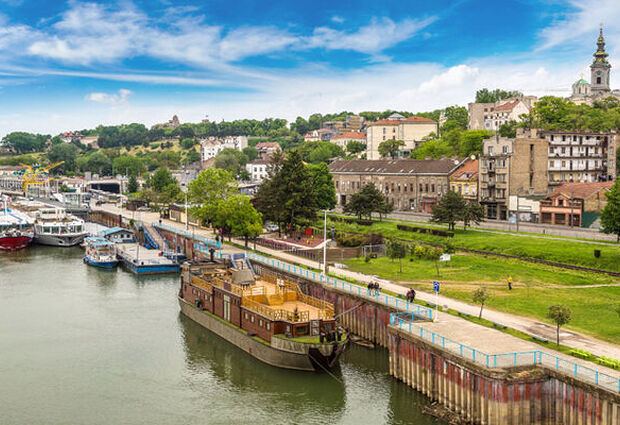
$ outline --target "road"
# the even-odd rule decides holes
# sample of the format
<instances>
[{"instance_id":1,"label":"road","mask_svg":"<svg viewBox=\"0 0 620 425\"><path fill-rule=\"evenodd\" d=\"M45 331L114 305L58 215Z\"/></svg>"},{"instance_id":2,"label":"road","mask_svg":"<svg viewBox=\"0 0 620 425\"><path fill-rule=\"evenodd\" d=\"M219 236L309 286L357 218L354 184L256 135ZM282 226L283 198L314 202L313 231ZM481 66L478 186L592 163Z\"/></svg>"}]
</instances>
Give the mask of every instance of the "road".
<instances>
[{"instance_id":1,"label":"road","mask_svg":"<svg viewBox=\"0 0 620 425\"><path fill-rule=\"evenodd\" d=\"M556 333L555 327L535 319L485 308L483 314L483 318L529 334L540 336L554 342ZM570 347L584 349L598 356L605 356L620 359L620 346L575 331L563 329L560 334L562 343ZM288 253L275 250L260 246L256 246L256 252L267 254L285 261L317 269L322 269L320 263ZM477 317L481 307L438 295L438 303L446 308ZM122 210L112 205L106 204L98 208L117 214L122 214L126 217L139 219L149 223L155 223L159 221L158 213L143 212L135 215L132 211ZM376 276L372 276L344 269L340 269L332 267L329 273L348 279L352 279L363 284L378 280ZM381 288L395 293L404 295L408 290L407 286L389 281L381 280ZM427 292L416 290L417 299L435 303L435 294ZM208 230L200 228L194 228L195 234L206 237L213 238L213 234ZM453 322L456 317L440 312L438 316L439 321ZM185 225L169 220L163 220L164 224L182 229ZM222 250L227 253L243 251L239 248L227 246ZM466 325L462 325L463 329L474 329L480 326L468 321ZM468 325L471 323L475 326L473 328ZM539 345L536 349L542 349ZM240 239L237 243L242 244Z\"/></svg>"}]
</instances>

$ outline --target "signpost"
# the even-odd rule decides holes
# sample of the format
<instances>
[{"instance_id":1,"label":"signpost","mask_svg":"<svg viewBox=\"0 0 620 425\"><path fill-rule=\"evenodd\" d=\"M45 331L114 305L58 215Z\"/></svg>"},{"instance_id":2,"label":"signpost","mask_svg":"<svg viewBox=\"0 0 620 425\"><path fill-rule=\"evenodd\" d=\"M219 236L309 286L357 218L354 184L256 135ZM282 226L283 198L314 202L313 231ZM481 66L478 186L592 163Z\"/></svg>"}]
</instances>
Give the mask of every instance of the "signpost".
<instances>
[{"instance_id":1,"label":"signpost","mask_svg":"<svg viewBox=\"0 0 620 425\"><path fill-rule=\"evenodd\" d=\"M437 319L438 303L438 294L440 290L440 283L437 281L433 281L433 290L435 293L435 309L436 311L435 316L433 321L436 321Z\"/></svg>"}]
</instances>

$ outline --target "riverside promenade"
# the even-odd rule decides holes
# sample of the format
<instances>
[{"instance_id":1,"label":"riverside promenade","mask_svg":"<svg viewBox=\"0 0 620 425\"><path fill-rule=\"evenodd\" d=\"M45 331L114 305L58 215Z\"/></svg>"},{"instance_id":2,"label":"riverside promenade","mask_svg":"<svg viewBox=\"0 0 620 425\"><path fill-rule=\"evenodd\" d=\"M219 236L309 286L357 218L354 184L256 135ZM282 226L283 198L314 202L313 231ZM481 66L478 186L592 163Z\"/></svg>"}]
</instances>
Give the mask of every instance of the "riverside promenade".
<instances>
[{"instance_id":1,"label":"riverside promenade","mask_svg":"<svg viewBox=\"0 0 620 425\"><path fill-rule=\"evenodd\" d=\"M611 369L557 352L551 349L510 335L497 330L481 326L464 319L438 311L435 322L419 322L415 324L437 335L476 349L491 355L498 354L543 351L567 363L578 365L575 369L580 368L595 370L616 380L620 379L620 371ZM620 358L620 347L570 330L570 335L563 335L563 343L572 347L585 349L599 355L603 355L614 358ZM486 309L484 317L489 320L530 333L532 326L548 326L532 319ZM345 278L353 279L363 285L356 285L330 278L325 283L320 273L307 270L303 277L322 283L349 285L360 288L355 290L366 291L365 284L376 279L375 277L340 269L332 269L331 271ZM279 259L278 264L290 266L303 272L299 265L320 270L320 265L316 262L287 253L257 246L256 255L262 253ZM120 209L112 205L104 205L94 208L113 214L119 214L126 218L139 220L152 224L158 223L160 219L157 213L144 212L138 213ZM444 297L439 297L439 304L464 313L475 315L478 311L478 307ZM380 287L398 294L404 294L409 288L383 281ZM209 230L190 227L189 233L203 238L213 238L213 234ZM161 220L164 225L181 233L185 233L185 225L168 220ZM389 306L406 312L407 304L401 299L402 305L395 304L394 297L385 297L385 302L389 302ZM416 290L418 299L434 302L435 295ZM245 250L225 244L222 248L222 253L239 253ZM377 302L384 302L384 296L379 296Z\"/></svg>"}]
</instances>

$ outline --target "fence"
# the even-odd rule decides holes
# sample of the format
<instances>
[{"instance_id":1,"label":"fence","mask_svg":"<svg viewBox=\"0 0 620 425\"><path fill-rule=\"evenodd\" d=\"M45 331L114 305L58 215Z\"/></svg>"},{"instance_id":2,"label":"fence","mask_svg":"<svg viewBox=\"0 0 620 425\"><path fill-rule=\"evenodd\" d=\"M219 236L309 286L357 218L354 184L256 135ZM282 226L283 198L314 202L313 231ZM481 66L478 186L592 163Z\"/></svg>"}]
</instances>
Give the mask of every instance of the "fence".
<instances>
[{"instance_id":1,"label":"fence","mask_svg":"<svg viewBox=\"0 0 620 425\"><path fill-rule=\"evenodd\" d=\"M433 311L417 304L413 304L397 297L368 290L366 287L323 275L322 273L312 271L272 258L265 257L254 253L247 253L249 259L278 269L282 271L324 284L360 297L365 298L398 310L414 313L421 318L428 320L432 320Z\"/></svg>"},{"instance_id":2,"label":"fence","mask_svg":"<svg viewBox=\"0 0 620 425\"><path fill-rule=\"evenodd\" d=\"M599 385L610 390L620 392L620 379L556 356L539 350L534 351L493 354L488 354L445 337L415 324L413 320L403 319L402 314L396 313L390 315L390 323L420 338L466 359L490 368L496 368L533 365L541 365L567 374L582 380Z\"/></svg>"}]
</instances>

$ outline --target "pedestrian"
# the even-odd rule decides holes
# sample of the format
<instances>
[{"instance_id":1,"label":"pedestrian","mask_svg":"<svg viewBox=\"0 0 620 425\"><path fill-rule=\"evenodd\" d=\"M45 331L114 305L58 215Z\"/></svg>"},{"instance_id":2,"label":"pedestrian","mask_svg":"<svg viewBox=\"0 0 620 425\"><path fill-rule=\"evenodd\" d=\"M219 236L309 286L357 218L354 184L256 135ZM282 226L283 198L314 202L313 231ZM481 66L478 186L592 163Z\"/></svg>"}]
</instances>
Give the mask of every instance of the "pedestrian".
<instances>
[{"instance_id":1,"label":"pedestrian","mask_svg":"<svg viewBox=\"0 0 620 425\"><path fill-rule=\"evenodd\" d=\"M509 290L512 290L512 277L509 275L507 279L508 287Z\"/></svg>"}]
</instances>

